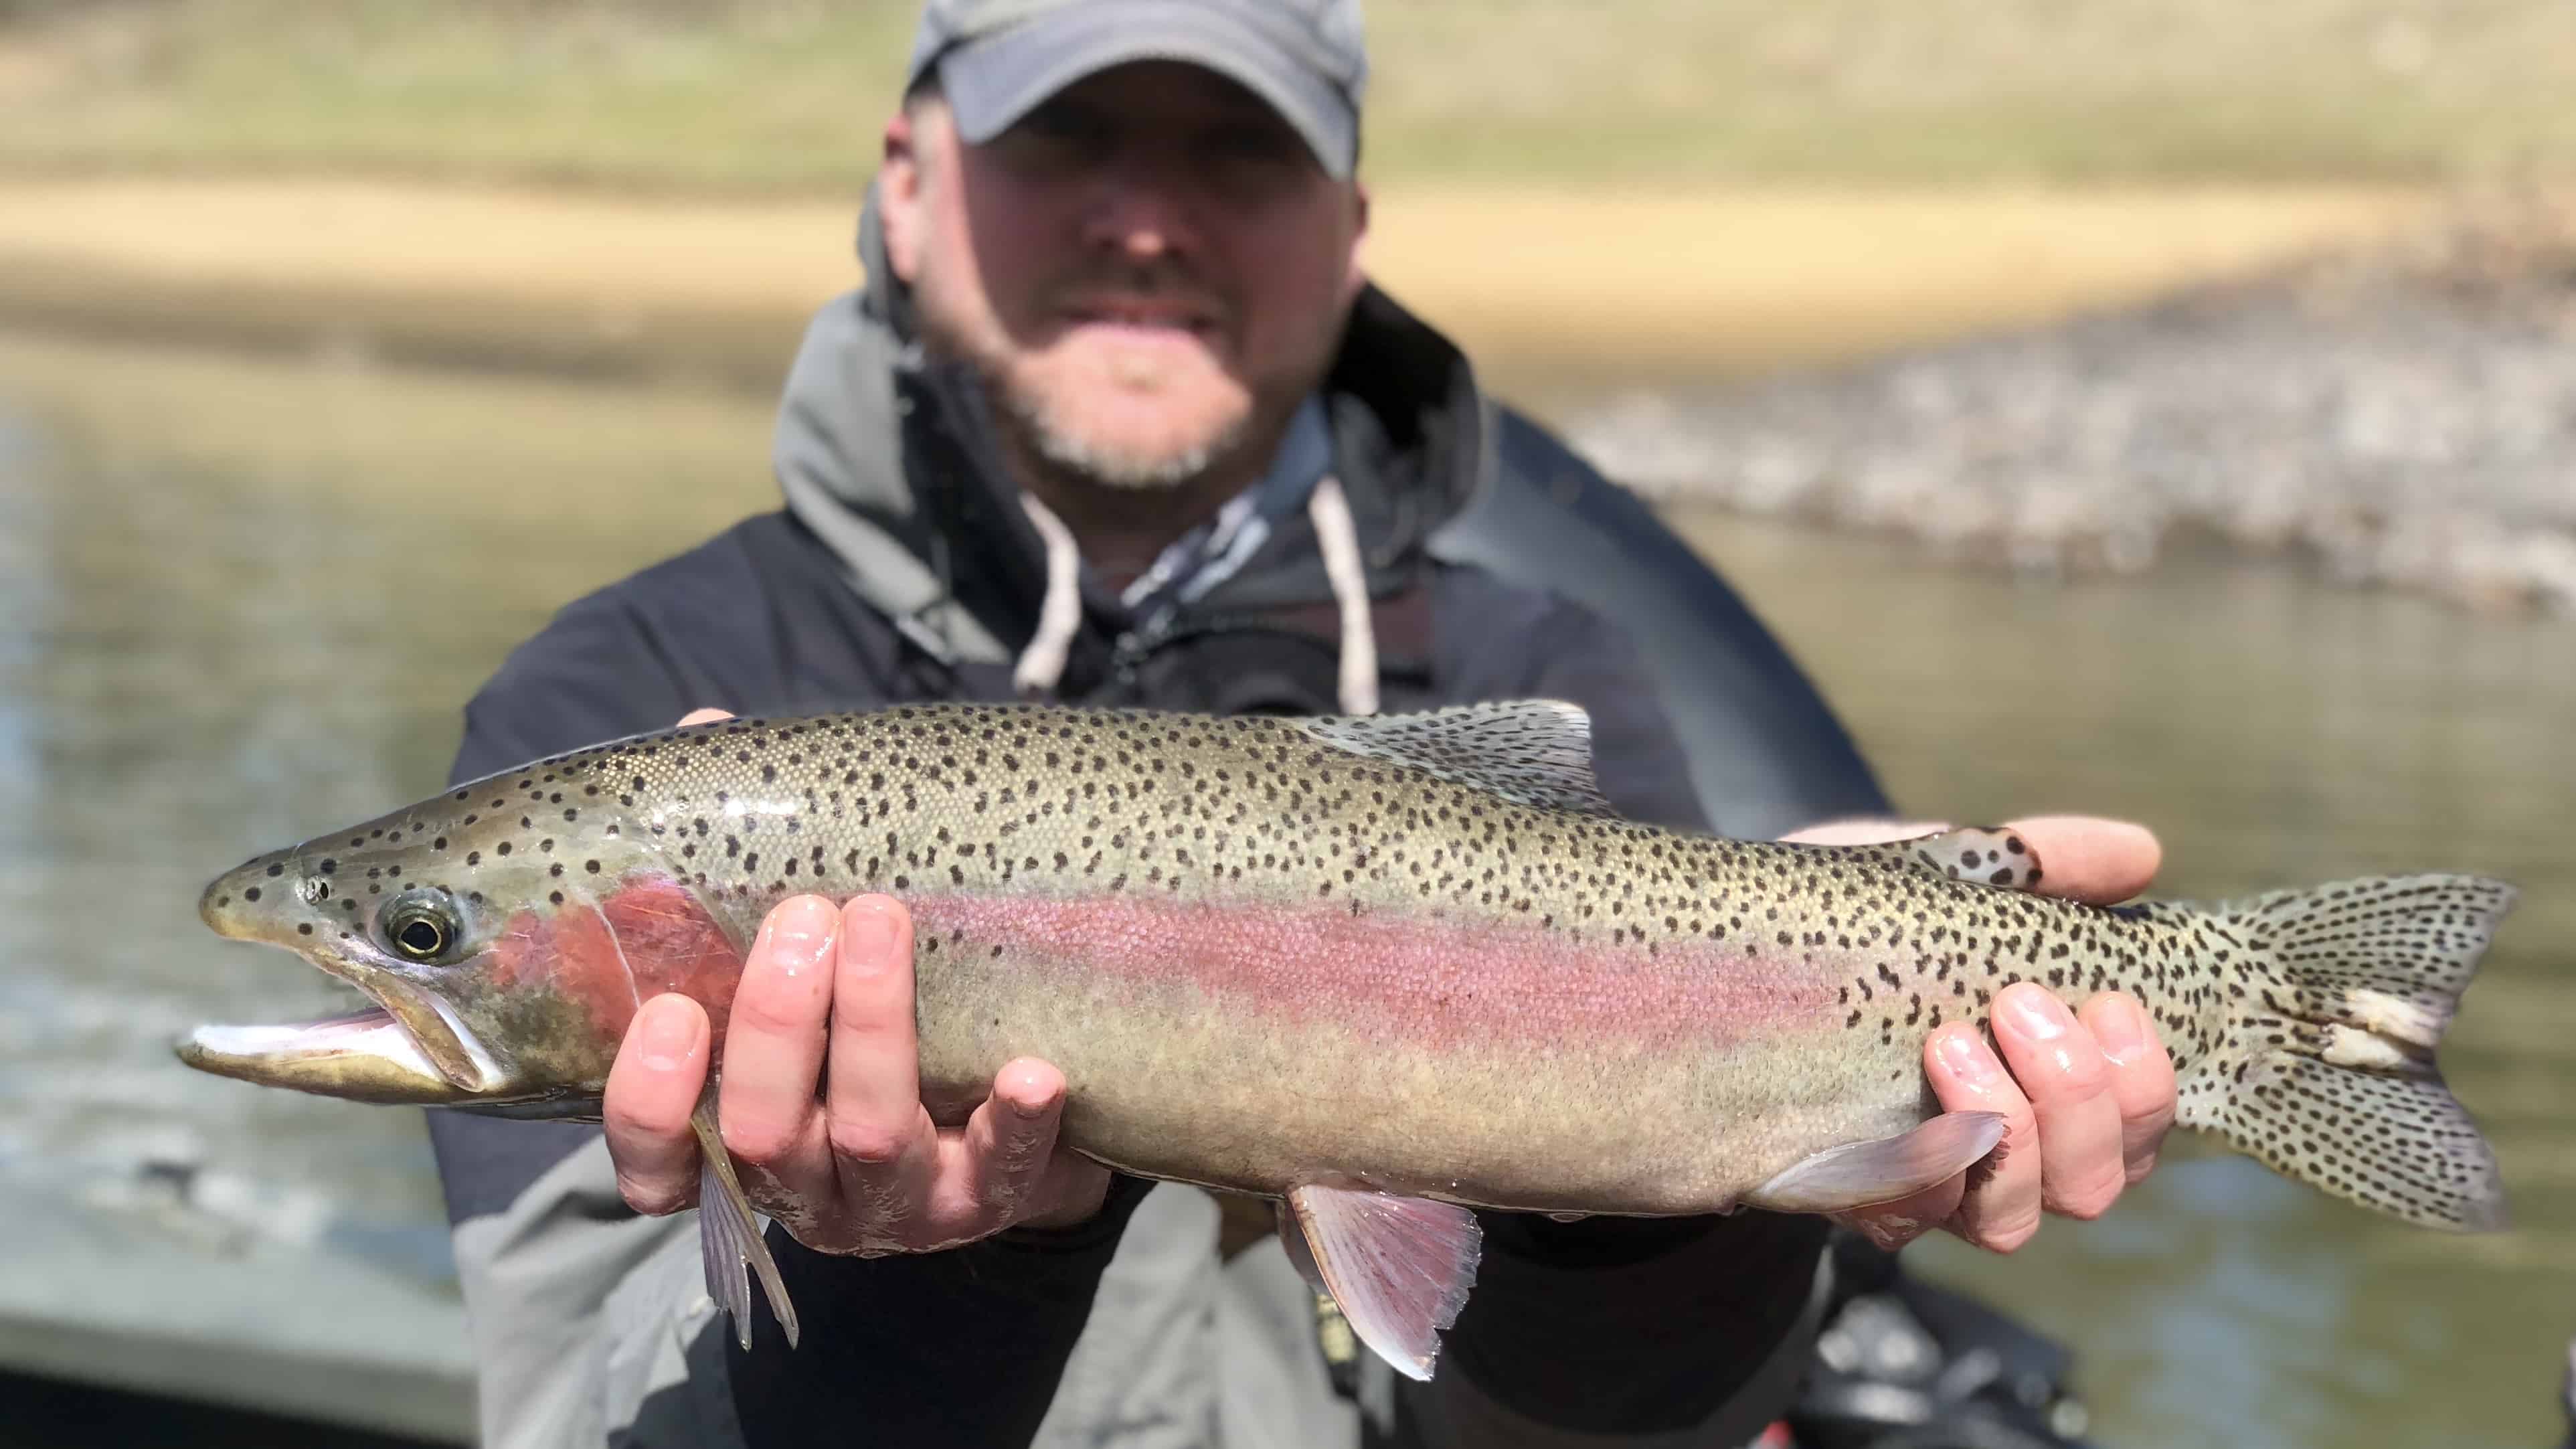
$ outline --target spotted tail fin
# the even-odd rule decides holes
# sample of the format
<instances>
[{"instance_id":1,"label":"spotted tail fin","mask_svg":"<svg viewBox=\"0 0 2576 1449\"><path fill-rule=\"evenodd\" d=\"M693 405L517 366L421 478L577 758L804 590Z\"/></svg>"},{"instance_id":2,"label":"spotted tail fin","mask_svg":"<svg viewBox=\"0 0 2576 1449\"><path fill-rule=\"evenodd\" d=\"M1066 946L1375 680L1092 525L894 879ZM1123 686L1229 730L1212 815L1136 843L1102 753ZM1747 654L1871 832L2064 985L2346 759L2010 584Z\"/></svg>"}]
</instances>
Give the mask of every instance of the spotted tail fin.
<instances>
[{"instance_id":1,"label":"spotted tail fin","mask_svg":"<svg viewBox=\"0 0 2576 1449\"><path fill-rule=\"evenodd\" d=\"M2214 912L2216 928L2249 957L2245 994L2232 1013L2226 1045L2181 1084L2182 1125L2212 1131L2284 1174L2418 1225L2465 1231L2501 1228L2505 1209L2494 1152L2439 1074L2433 1054L2514 892L2504 883L2454 875L2420 875L2351 881L2233 903Z\"/></svg>"}]
</instances>

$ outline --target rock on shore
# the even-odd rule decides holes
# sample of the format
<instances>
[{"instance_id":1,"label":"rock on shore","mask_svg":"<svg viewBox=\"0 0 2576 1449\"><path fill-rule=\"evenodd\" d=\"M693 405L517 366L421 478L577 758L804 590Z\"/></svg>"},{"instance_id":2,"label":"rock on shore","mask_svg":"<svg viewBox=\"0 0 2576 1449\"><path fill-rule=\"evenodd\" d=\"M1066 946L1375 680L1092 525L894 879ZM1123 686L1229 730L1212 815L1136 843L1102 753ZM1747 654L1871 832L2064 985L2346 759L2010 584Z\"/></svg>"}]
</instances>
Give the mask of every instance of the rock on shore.
<instances>
[{"instance_id":1,"label":"rock on shore","mask_svg":"<svg viewBox=\"0 0 2576 1449\"><path fill-rule=\"evenodd\" d=\"M2576 612L2576 247L2525 239L2545 229L2458 226L2391 253L2308 264L2286 275L2198 292L2144 309L1938 348L1835 373L1786 377L1705 396L1629 393L1573 418L1573 439L1614 476L1649 495L1909 534L1965 558L2044 573L2143 570L2177 533L2203 529L2250 550L2304 550L2344 581L2425 590L2475 607Z\"/></svg>"}]
</instances>

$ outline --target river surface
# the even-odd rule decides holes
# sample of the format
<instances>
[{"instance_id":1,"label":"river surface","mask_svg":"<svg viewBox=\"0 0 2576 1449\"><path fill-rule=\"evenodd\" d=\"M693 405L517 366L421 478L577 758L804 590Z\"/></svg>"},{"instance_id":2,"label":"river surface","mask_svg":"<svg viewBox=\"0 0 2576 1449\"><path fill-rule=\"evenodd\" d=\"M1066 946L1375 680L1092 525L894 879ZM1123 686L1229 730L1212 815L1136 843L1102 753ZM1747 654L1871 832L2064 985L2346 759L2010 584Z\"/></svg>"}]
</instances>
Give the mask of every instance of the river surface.
<instances>
[{"instance_id":1,"label":"river surface","mask_svg":"<svg viewBox=\"0 0 2576 1449\"><path fill-rule=\"evenodd\" d=\"M442 781L465 696L557 605L770 503L767 404L723 397L378 371L350 358L259 362L0 337L0 886L0 1172L62 1184L143 1232L191 1234L210 1254L280 1235L438 1279L447 1272L435 1185L417 1115L271 1093L187 1073L168 1057L169 1037L196 1021L273 1019L340 1009L341 990L283 955L212 940L193 915L202 882L244 856L427 793ZM1996 1260L1939 1239L1913 1251L1923 1270L1968 1284L2078 1348L2078 1379L2106 1444L2529 1446L2554 1441L2553 1392L2576 1311L2576 855L2567 834L2576 792L2576 622L2482 618L2416 598L2341 589L2293 565L2178 552L2143 577L2059 587L1940 567L1907 547L1682 509L1674 519L1755 601L1847 716L1889 787L1910 810L1971 820L2070 808L2146 819L2168 845L2167 894L2230 893L2380 870L2438 867L2498 873L2525 887L2444 1057L2453 1083L2497 1141L2515 1213L2512 1232L2466 1240L2395 1227L2189 1143L2102 1223L2055 1223L2024 1253Z\"/></svg>"}]
</instances>

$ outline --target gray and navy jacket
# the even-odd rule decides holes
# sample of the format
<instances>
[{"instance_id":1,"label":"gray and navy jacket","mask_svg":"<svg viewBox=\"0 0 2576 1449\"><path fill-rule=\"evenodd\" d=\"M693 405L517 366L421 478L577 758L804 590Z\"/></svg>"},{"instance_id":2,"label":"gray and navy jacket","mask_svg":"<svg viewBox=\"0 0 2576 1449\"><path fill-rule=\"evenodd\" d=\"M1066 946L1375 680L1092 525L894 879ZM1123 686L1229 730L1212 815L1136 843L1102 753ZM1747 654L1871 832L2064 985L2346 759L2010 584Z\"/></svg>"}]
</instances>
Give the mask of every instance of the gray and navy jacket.
<instances>
[{"instance_id":1,"label":"gray and navy jacket","mask_svg":"<svg viewBox=\"0 0 2576 1449\"><path fill-rule=\"evenodd\" d=\"M744 1352L704 1296L693 1222L638 1217L621 1203L598 1128L430 1113L476 1351L487 1448L855 1443L938 1446L1735 1445L1775 1417L1794 1389L1817 1312L1824 1223L1807 1217L1577 1221L1488 1214L1480 1279L1429 1386L1354 1361L1273 1237L1221 1256L1219 1204L1196 1188L1120 1179L1096 1219L1063 1232L1014 1231L952 1252L867 1259L816 1254L773 1227L769 1237L805 1325L793 1352L766 1318ZM1848 740L1759 622L1649 514L1531 422L1484 396L1460 352L1380 291L1361 295L1321 399L1362 557L1385 711L1524 696L1569 699L1588 709L1604 792L1634 818L1755 837L1885 806ZM607 738L663 728L700 706L772 715L1012 695L1011 663L1037 629L1046 553L992 451L979 387L914 344L909 308L862 221L869 287L827 305L812 324L786 388L774 461L789 504L567 607L469 703L457 780ZM1052 695L1063 702L1224 712L1332 713L1342 626L1309 519L1290 512L1225 582L1147 625L1086 576L1081 620Z\"/></svg>"}]
</instances>

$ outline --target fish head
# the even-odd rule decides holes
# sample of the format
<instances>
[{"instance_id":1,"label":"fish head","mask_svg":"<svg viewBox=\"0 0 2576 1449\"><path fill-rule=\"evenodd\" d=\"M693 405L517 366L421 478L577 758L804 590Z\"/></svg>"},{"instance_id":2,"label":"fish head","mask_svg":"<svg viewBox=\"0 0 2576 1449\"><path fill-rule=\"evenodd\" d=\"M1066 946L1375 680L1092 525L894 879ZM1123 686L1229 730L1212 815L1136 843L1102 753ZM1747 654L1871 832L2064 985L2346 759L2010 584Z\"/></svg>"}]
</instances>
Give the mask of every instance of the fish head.
<instances>
[{"instance_id":1,"label":"fish head","mask_svg":"<svg viewBox=\"0 0 2576 1449\"><path fill-rule=\"evenodd\" d=\"M182 1060L202 1070L263 1084L364 1101L434 1105L504 1104L598 1097L636 1006L669 989L695 995L721 1033L741 955L733 934L664 863L645 832L621 833L615 820L567 822L471 788L247 862L212 881L200 900L201 917L222 937L283 947L364 994L373 1009L320 1021L260 1026L200 1026L177 1043Z\"/></svg>"}]
</instances>

